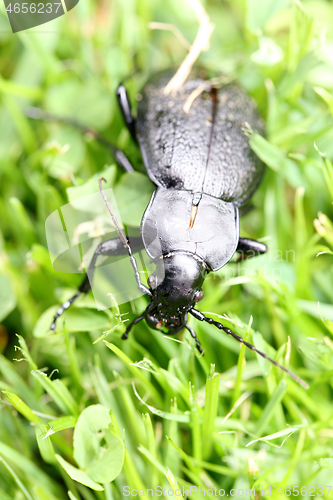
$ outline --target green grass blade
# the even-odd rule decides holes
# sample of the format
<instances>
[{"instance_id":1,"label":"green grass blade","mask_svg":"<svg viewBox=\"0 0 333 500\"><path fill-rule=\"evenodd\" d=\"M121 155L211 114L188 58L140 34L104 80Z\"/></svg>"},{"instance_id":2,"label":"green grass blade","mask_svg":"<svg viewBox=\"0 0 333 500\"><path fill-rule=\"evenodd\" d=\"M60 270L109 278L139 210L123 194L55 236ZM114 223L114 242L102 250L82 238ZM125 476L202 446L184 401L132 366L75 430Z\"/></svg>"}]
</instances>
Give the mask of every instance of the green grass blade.
<instances>
[{"instance_id":1,"label":"green grass blade","mask_svg":"<svg viewBox=\"0 0 333 500\"><path fill-rule=\"evenodd\" d=\"M51 381L44 372L38 371L37 370L31 372L34 378L36 378L41 385L50 396L55 403L63 413L70 413L76 416L79 412L77 405L73 398L70 394L68 390L60 380L58 379Z\"/></svg>"},{"instance_id":2,"label":"green grass blade","mask_svg":"<svg viewBox=\"0 0 333 500\"><path fill-rule=\"evenodd\" d=\"M269 423L273 417L278 406L283 398L283 397L287 390L288 385L285 380L281 380L274 392L271 398L265 407L255 429L255 434L260 437Z\"/></svg>"},{"instance_id":3,"label":"green grass blade","mask_svg":"<svg viewBox=\"0 0 333 500\"><path fill-rule=\"evenodd\" d=\"M217 415L219 394L219 374L215 372L215 365L211 365L210 373L206 381L206 390L205 405L202 428L203 457L207 457L210 455L213 442L214 438L215 426L215 419Z\"/></svg>"},{"instance_id":4,"label":"green grass blade","mask_svg":"<svg viewBox=\"0 0 333 500\"><path fill-rule=\"evenodd\" d=\"M143 374L141 370L134 366L133 361L124 353L118 348L114 345L106 341L104 341L107 347L117 355L125 364L128 368L133 374L142 384L145 389L148 390L154 400L158 403L162 405L162 402L160 396L155 388L147 378Z\"/></svg>"},{"instance_id":5,"label":"green grass blade","mask_svg":"<svg viewBox=\"0 0 333 500\"><path fill-rule=\"evenodd\" d=\"M15 481L23 493L26 499L29 500L33 500L33 497L32 497L27 489L14 471L11 467L7 462L8 461L4 460L0 455L0 460L10 473L13 477Z\"/></svg>"}]
</instances>

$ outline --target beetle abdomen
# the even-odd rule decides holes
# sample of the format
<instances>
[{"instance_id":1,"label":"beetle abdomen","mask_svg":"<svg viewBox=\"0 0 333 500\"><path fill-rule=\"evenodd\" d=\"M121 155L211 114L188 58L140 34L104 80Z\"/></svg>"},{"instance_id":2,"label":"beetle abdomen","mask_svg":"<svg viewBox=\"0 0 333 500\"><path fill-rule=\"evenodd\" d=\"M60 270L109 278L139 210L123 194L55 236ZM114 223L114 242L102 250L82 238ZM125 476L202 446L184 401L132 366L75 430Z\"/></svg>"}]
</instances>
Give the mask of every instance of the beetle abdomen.
<instances>
[{"instance_id":1,"label":"beetle abdomen","mask_svg":"<svg viewBox=\"0 0 333 500\"><path fill-rule=\"evenodd\" d=\"M243 130L248 125L260 133L264 132L262 121L257 114L252 100L237 85L229 84L216 91L217 101L214 111L214 95L208 91L203 92L193 101L188 114L182 109L190 94L204 82L203 78L195 77L188 79L175 96L164 94L163 90L170 78L170 71L159 74L144 87L142 99L138 106L137 133L143 157L149 176L156 185L169 189L174 188L207 194L241 206L250 198L257 187L263 175L264 166L250 148L248 139Z\"/></svg>"}]
</instances>

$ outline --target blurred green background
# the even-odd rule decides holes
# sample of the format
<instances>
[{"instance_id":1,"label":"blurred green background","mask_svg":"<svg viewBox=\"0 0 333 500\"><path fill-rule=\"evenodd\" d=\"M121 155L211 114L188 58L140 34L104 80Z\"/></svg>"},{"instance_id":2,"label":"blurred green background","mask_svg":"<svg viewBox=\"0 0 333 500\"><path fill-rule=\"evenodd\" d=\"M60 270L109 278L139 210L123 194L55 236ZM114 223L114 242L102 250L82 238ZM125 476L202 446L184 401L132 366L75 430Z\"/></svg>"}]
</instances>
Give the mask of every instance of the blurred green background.
<instances>
[{"instance_id":1,"label":"blurred green background","mask_svg":"<svg viewBox=\"0 0 333 500\"><path fill-rule=\"evenodd\" d=\"M121 322L135 317L147 306L144 298L111 310L97 311L91 295L80 299L66 314L66 322L53 334L47 328L58 304L72 296L80 282L80 275L59 273L52 268L46 244L45 220L51 213L75 197L75 193L97 191L97 179L103 171L115 192L123 223L137 228L154 186L145 175L140 154L124 126L114 95L120 80L138 70L126 84L135 110L136 98L146 79L157 70L180 65L187 52L173 33L148 29L149 22L172 23L191 44L198 30L198 22L186 1L174 0L83 0L69 14L42 26L13 35L2 3L0 7L0 296L0 390L0 499L122 499L125 484L138 490L161 485L173 489L194 485L207 489L255 489L252 498L261 498L261 489L272 487L272 498L286 498L295 487L305 499L322 496L333 499L333 440L332 376L333 372L333 169L330 161L333 157L333 4L329 1L253 0L207 1L203 3L215 27L209 48L197 61L213 76L224 74L230 80L236 79L256 101L266 124L266 139L252 134L251 146L267 165L266 177L252 200L254 209L241 219L241 235L262 240L269 246L268 254L240 264L233 262L207 279L204 286L205 297L198 308L210 314L228 315L225 324L306 380L311 387L307 392L283 373L210 326L190 321L205 348L205 358L199 358L186 332L175 342L139 323L126 343L119 340L125 328ZM69 126L31 121L23 112L30 104L75 119L97 129L127 153L138 173L123 175L107 149Z\"/></svg>"}]
</instances>

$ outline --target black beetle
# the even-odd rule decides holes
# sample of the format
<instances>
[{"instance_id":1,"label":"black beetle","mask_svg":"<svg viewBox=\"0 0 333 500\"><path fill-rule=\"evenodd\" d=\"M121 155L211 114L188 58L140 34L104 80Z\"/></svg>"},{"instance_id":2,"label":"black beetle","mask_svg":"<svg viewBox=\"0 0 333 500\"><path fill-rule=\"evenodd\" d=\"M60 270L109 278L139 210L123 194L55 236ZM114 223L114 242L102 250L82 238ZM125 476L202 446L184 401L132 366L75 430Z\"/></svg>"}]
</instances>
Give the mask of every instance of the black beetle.
<instances>
[{"instance_id":1,"label":"black beetle","mask_svg":"<svg viewBox=\"0 0 333 500\"><path fill-rule=\"evenodd\" d=\"M263 243L239 237L239 208L247 203L260 183L265 168L263 164L250 148L247 130L255 130L262 134L264 129L253 103L243 90L233 83L218 88L212 86L197 73L189 78L174 95L166 95L164 89L171 76L170 70L158 74L147 83L142 92L136 120L132 115L130 102L125 88L122 84L118 87L117 96L124 119L132 138L139 143L146 170L156 189L144 214L141 225L141 238L132 238L130 243L114 217L110 205L109 210L117 226L119 238L100 243L88 269L94 269L99 255L117 255L129 253L138 285L142 293L150 297L150 301L144 313L129 324L121 339L126 339L133 325L144 319L151 328L160 330L168 335L173 335L186 328L195 340L198 350L202 353L200 342L193 329L187 325L188 312L197 319L212 324L284 370L305 387L306 383L217 321L207 317L194 307L203 298L202 285L207 274L224 266L238 250L244 256L264 253L267 249ZM148 287L142 284L132 252L143 248L156 265L156 270L148 279ZM50 329L54 329L56 320L73 302L82 293L86 293L92 288L86 275L77 293L58 309ZM93 132L97 139L107 144L124 170L129 171L133 169L124 153ZM28 114L33 118L55 119L46 113L32 108ZM91 131L73 121L65 120L87 132ZM194 95L199 87L206 88L193 99ZM100 181L100 191L106 200Z\"/></svg>"}]
</instances>

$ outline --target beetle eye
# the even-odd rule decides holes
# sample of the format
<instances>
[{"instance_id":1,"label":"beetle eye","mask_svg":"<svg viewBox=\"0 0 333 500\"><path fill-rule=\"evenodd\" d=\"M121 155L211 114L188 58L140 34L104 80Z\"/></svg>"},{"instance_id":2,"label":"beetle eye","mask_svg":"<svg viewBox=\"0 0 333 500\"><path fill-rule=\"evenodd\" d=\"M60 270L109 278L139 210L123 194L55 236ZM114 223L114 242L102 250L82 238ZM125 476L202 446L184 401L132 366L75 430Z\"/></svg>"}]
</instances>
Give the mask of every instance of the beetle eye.
<instances>
[{"instance_id":1,"label":"beetle eye","mask_svg":"<svg viewBox=\"0 0 333 500\"><path fill-rule=\"evenodd\" d=\"M177 272L173 270L169 271L168 272L168 278L172 280L173 280L177 278Z\"/></svg>"},{"instance_id":2,"label":"beetle eye","mask_svg":"<svg viewBox=\"0 0 333 500\"><path fill-rule=\"evenodd\" d=\"M200 290L196 292L194 298L195 302L198 302L202 300L204 296L204 292L201 290Z\"/></svg>"}]
</instances>

